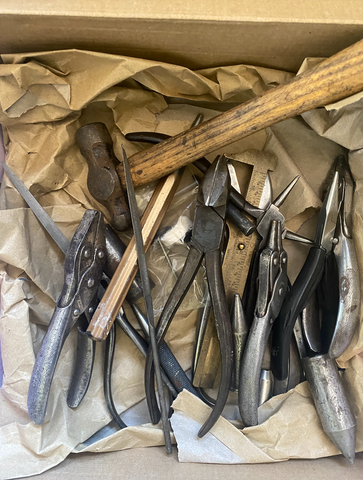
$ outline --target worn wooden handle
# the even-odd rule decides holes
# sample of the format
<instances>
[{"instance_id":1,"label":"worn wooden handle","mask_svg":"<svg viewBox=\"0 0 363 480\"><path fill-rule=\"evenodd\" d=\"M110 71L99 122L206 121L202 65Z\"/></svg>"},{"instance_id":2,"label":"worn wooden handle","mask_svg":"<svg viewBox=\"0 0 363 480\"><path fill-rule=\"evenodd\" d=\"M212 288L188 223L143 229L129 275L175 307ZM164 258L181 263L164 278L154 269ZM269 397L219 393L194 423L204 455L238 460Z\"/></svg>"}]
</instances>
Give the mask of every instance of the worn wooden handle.
<instances>
[{"instance_id":1,"label":"worn wooden handle","mask_svg":"<svg viewBox=\"0 0 363 480\"><path fill-rule=\"evenodd\" d=\"M138 269L137 262L137 255L134 236L132 238L113 276L107 289L94 314L86 332L95 340L100 341L106 338L129 289ZM177 171L159 182L147 207L141 220L142 232L145 251L147 251L173 198L181 178L181 172Z\"/></svg>"},{"instance_id":2,"label":"worn wooden handle","mask_svg":"<svg viewBox=\"0 0 363 480\"><path fill-rule=\"evenodd\" d=\"M129 159L134 185L142 185L171 173L176 169L229 144L276 123L315 108L323 106L354 94L363 89L363 40L324 61L315 68L296 77L289 83L275 88L198 126L150 148L134 155ZM123 184L124 180L122 168L117 168Z\"/></svg>"}]
</instances>

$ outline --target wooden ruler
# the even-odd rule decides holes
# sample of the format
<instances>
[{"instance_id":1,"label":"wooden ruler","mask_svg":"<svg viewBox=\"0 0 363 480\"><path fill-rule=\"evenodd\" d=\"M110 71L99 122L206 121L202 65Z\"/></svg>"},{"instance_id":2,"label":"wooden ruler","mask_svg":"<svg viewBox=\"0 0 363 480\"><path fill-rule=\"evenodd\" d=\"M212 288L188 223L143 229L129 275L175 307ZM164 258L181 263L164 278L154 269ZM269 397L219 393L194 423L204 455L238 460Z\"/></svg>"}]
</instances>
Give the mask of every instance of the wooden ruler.
<instances>
[{"instance_id":1,"label":"wooden ruler","mask_svg":"<svg viewBox=\"0 0 363 480\"><path fill-rule=\"evenodd\" d=\"M229 232L229 236L228 245L224 257L222 269L224 285L228 304L231 308L234 294L238 293L242 296L244 290L253 253L257 239L257 232L248 237L242 234L234 225L227 221ZM211 314L208 323L203 343L195 372L193 383L196 386L206 388L215 388L219 385L220 360L219 343L217 338L213 315ZM249 183L246 199L252 204L258 206L262 195L266 177L268 171L274 169L276 158L269 154L258 151L249 151L242 154L225 155L230 159L253 166L252 173Z\"/></svg>"},{"instance_id":2,"label":"wooden ruler","mask_svg":"<svg viewBox=\"0 0 363 480\"><path fill-rule=\"evenodd\" d=\"M231 222L227 221L229 232L229 236L228 245L225 254L222 268L224 285L226 293L228 306L232 306L233 298L235 293L243 294L251 261L257 238L257 232L247 237L240 232ZM228 155L227 158L254 166L252 172L246 198L253 205L258 206L261 198L268 170L273 170L274 166L274 156L261 152L247 152L243 154Z\"/></svg>"}]
</instances>

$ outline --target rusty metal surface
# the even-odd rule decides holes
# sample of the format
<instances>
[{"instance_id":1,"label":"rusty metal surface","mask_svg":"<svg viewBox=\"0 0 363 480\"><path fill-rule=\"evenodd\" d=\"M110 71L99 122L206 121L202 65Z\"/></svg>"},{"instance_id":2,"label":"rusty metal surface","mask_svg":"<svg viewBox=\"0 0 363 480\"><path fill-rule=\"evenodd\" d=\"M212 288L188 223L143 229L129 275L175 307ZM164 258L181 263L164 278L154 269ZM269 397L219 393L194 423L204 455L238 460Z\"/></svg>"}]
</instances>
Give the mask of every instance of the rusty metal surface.
<instances>
[{"instance_id":1,"label":"rusty metal surface","mask_svg":"<svg viewBox=\"0 0 363 480\"><path fill-rule=\"evenodd\" d=\"M93 197L107 208L111 216L111 225L117 230L123 230L129 227L131 223L130 214L121 184L115 168L119 162L117 160L114 154L112 140L110 135L105 125L99 122L89 124L82 127L76 132L76 140L82 154L86 160L88 165L88 172L87 183L89 191Z\"/></svg>"}]
</instances>

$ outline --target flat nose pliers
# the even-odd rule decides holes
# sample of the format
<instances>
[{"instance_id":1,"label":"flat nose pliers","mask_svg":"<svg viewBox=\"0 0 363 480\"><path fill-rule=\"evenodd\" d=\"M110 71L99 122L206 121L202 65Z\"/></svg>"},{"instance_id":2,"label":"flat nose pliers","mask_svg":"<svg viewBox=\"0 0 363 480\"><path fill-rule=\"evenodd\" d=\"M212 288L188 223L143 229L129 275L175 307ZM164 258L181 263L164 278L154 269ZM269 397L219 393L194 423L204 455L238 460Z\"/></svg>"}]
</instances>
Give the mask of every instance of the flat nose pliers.
<instances>
[{"instance_id":1,"label":"flat nose pliers","mask_svg":"<svg viewBox=\"0 0 363 480\"><path fill-rule=\"evenodd\" d=\"M204 258L210 295L221 352L222 373L218 394L214 408L210 416L200 430L198 436L203 437L212 427L220 416L227 400L232 370L232 354L233 346L229 314L223 284L221 262L221 248L224 236L226 210L230 180L225 156L220 156L215 160L202 180L198 195L189 253L182 271L166 303L158 323L156 331L158 345L162 341L175 314L187 293ZM154 371L151 354L149 350L146 362L145 373L145 389L150 415L153 423L157 423L161 417L156 400L154 382Z\"/></svg>"}]
</instances>

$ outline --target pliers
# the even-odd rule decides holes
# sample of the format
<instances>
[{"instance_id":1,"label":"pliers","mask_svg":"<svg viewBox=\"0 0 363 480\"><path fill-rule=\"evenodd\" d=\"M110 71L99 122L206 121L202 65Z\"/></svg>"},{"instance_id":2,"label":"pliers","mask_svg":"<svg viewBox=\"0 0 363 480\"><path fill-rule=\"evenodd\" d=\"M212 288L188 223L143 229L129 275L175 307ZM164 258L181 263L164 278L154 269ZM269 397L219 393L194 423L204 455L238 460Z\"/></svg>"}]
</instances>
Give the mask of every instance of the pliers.
<instances>
[{"instance_id":1,"label":"pliers","mask_svg":"<svg viewBox=\"0 0 363 480\"><path fill-rule=\"evenodd\" d=\"M225 228L225 220L228 192L230 182L226 158L222 156L218 156L202 180L199 190L188 256L181 273L166 303L158 323L156 331L158 345L162 342L169 326L177 310L187 293L204 258L209 289L218 338L220 344L222 369L221 378L218 394L214 408L210 416L200 430L198 436L203 437L212 427L220 416L227 400L232 370L232 354L233 346L230 320L223 283L221 261L221 250ZM151 352L149 350L146 362L145 373L145 387L148 406L152 422L157 423L161 417L156 400L154 381L154 372Z\"/></svg>"},{"instance_id":2,"label":"pliers","mask_svg":"<svg viewBox=\"0 0 363 480\"><path fill-rule=\"evenodd\" d=\"M87 209L73 237L66 254L64 270L65 274L65 281L47 332L43 340L41 348L37 356L30 381L28 396L28 410L30 418L36 425L44 422L50 389L53 377L62 347L71 329L83 313L89 317L93 313L97 299L97 292L106 258L106 252L103 215L97 211Z\"/></svg>"},{"instance_id":3,"label":"pliers","mask_svg":"<svg viewBox=\"0 0 363 480\"><path fill-rule=\"evenodd\" d=\"M258 416L260 376L263 358L273 324L281 308L288 287L287 268L287 255L282 245L282 229L280 221L272 220L269 235L265 248L261 252L259 256L258 287L258 292L254 318L243 353L240 372L238 404L244 427L258 425Z\"/></svg>"},{"instance_id":4,"label":"pliers","mask_svg":"<svg viewBox=\"0 0 363 480\"><path fill-rule=\"evenodd\" d=\"M251 235L255 230L255 224L244 214L247 213L256 218L260 212L232 187L229 189L229 203L227 204L226 217L229 220L246 236ZM171 137L168 135L156 132L133 132L125 135L125 138L130 141L139 142L144 142L156 144L166 140ZM193 164L201 173L206 174L210 166L210 162L205 158L203 157L193 162Z\"/></svg>"},{"instance_id":5,"label":"pliers","mask_svg":"<svg viewBox=\"0 0 363 480\"><path fill-rule=\"evenodd\" d=\"M314 293L317 292L320 305L323 313L322 332L323 353L328 353L331 358L336 358L343 352L350 342L357 322L360 298L359 293L359 279L356 256L350 228L351 224L351 198L353 186L348 164L344 156L339 156L336 161L333 179L318 216L318 221L314 243L310 250L304 265L295 282L287 294L280 313L275 323L272 341L272 352L271 367L274 375L280 382L284 382L288 376L289 350L293 329L298 316L306 306ZM308 343L313 344L309 340L309 332L305 331ZM331 293L335 285L337 296ZM328 296L323 293L330 289ZM337 301L334 307L334 296ZM338 272L333 274L336 267Z\"/></svg>"}]
</instances>

